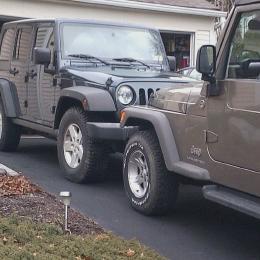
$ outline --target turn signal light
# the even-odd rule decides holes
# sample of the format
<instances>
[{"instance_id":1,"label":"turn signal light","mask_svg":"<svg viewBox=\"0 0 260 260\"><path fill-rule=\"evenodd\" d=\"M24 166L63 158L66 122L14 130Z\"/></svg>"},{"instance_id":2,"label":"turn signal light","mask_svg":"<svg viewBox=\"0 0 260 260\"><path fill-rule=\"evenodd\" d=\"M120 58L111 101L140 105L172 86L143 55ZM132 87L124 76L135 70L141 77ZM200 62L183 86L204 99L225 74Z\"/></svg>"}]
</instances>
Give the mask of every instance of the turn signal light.
<instances>
[{"instance_id":1,"label":"turn signal light","mask_svg":"<svg viewBox=\"0 0 260 260\"><path fill-rule=\"evenodd\" d=\"M126 117L126 112L125 111L121 111L120 116L120 120L121 124L125 119Z\"/></svg>"}]
</instances>

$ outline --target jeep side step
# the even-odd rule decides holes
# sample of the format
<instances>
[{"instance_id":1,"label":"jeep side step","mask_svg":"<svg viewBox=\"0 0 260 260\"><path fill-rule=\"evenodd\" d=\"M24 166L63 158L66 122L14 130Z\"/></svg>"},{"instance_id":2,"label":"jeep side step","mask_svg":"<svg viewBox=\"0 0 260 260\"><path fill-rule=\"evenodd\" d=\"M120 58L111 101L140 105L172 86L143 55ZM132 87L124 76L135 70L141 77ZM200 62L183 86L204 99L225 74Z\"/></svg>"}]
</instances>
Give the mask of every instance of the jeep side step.
<instances>
[{"instance_id":1,"label":"jeep side step","mask_svg":"<svg viewBox=\"0 0 260 260\"><path fill-rule=\"evenodd\" d=\"M218 186L216 185L208 185L203 187L203 194L205 198L212 201L233 209L249 215L254 217L260 219L260 199L256 197L240 192L227 188Z\"/></svg>"}]
</instances>

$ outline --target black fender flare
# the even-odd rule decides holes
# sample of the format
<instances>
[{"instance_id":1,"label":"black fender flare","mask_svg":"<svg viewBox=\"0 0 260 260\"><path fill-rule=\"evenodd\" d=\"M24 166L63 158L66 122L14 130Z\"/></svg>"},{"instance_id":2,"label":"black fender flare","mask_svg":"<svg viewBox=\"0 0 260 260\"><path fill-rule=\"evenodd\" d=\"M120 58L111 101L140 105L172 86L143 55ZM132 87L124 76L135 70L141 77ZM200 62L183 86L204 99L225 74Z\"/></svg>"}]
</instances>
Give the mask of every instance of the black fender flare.
<instances>
[{"instance_id":1,"label":"black fender flare","mask_svg":"<svg viewBox=\"0 0 260 260\"><path fill-rule=\"evenodd\" d=\"M20 112L20 106L16 88L14 84L5 79L1 78L0 79L0 90L1 100L2 100L6 116L14 118L19 116Z\"/></svg>"},{"instance_id":2,"label":"black fender flare","mask_svg":"<svg viewBox=\"0 0 260 260\"><path fill-rule=\"evenodd\" d=\"M70 98L72 98L81 102L83 106L84 109L88 111L94 111L113 112L117 111L115 106L114 101L108 90L106 90L98 88L83 86L76 86L72 87L66 88L61 91L60 100L65 97Z\"/></svg>"},{"instance_id":3,"label":"black fender flare","mask_svg":"<svg viewBox=\"0 0 260 260\"><path fill-rule=\"evenodd\" d=\"M121 123L121 127L128 126L132 126L131 120L133 123L137 118L137 124L140 124L140 120L144 122L147 121L152 124L157 135L167 169L172 172L174 172L189 178L206 181L210 180L210 175L208 170L186 162L181 161L178 150L177 143L176 145L174 134L172 130L169 122L165 114L157 110L151 108L139 107L129 107L124 110L125 114Z\"/></svg>"},{"instance_id":4,"label":"black fender flare","mask_svg":"<svg viewBox=\"0 0 260 260\"><path fill-rule=\"evenodd\" d=\"M180 159L177 147L174 136L167 118L163 113L155 110L135 107L130 107L123 110L126 112L125 117L123 121L121 121L121 127L128 126L131 119L137 119L150 122L153 126L159 141L167 169L173 171L175 167L172 166L176 163L180 161Z\"/></svg>"}]
</instances>

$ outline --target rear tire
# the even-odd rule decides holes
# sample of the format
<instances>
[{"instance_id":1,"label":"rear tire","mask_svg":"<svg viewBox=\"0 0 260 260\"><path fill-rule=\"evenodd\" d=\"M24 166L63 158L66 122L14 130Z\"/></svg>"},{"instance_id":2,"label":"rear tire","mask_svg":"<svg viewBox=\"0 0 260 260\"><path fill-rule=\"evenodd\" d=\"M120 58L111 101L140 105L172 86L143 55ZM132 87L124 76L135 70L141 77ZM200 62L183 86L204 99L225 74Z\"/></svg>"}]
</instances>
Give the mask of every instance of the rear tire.
<instances>
[{"instance_id":1,"label":"rear tire","mask_svg":"<svg viewBox=\"0 0 260 260\"><path fill-rule=\"evenodd\" d=\"M1 99L0 102L0 150L3 151L8 151L8 152L16 150L19 144L21 135L21 127L17 125L14 124L11 120L11 118L7 117L4 108L2 101Z\"/></svg>"},{"instance_id":2,"label":"rear tire","mask_svg":"<svg viewBox=\"0 0 260 260\"><path fill-rule=\"evenodd\" d=\"M60 123L57 146L58 148L58 157L60 166L64 173L66 178L75 183L83 183L103 180L105 176L105 171L107 167L108 157L106 150L106 146L102 143L93 139L88 136L87 121L87 114L81 109L77 107L72 107L64 115ZM73 140L73 135L75 136L75 140Z\"/></svg>"},{"instance_id":3,"label":"rear tire","mask_svg":"<svg viewBox=\"0 0 260 260\"><path fill-rule=\"evenodd\" d=\"M134 209L146 215L163 215L171 211L174 207L176 203L178 192L179 182L178 184L177 176L173 173L168 172L164 160L157 137L152 130L135 133L130 139L125 150L123 168L123 175L125 191L130 203Z\"/></svg>"}]
</instances>

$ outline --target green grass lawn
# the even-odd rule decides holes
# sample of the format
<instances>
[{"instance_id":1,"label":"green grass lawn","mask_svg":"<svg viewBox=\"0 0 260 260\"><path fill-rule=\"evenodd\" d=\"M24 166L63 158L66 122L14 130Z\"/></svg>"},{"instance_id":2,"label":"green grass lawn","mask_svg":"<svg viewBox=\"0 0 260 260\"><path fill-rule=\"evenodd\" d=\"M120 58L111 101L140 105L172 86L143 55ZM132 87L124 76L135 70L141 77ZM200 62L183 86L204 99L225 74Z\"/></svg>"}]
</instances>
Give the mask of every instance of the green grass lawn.
<instances>
[{"instance_id":1,"label":"green grass lawn","mask_svg":"<svg viewBox=\"0 0 260 260\"><path fill-rule=\"evenodd\" d=\"M26 260L33 259L37 260L46 259L81 259L85 260L100 259L145 259L158 260L163 258L153 251L141 245L138 241L132 240L128 241L107 233L96 235L91 235L81 236L65 234L60 228L54 225L47 224L35 223L28 219L25 219L12 216L13 217L6 218L0 217L0 260L9 259L22 259Z\"/></svg>"}]
</instances>

